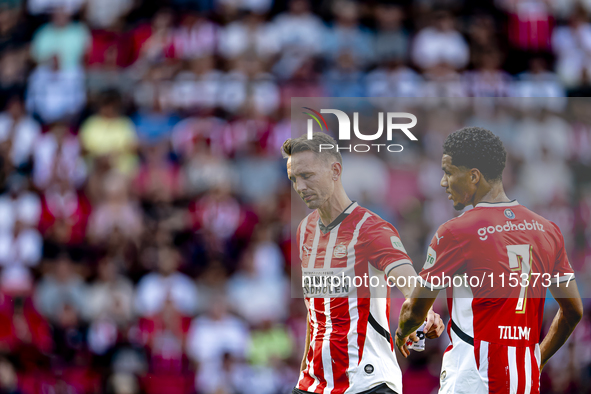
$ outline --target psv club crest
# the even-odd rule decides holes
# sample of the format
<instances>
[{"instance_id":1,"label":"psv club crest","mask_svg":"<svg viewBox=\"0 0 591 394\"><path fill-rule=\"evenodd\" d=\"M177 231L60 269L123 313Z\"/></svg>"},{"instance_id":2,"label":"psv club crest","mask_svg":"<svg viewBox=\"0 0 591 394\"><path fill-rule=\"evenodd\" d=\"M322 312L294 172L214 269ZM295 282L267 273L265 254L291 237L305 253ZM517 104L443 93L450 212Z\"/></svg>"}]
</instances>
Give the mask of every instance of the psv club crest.
<instances>
[{"instance_id":1,"label":"psv club crest","mask_svg":"<svg viewBox=\"0 0 591 394\"><path fill-rule=\"evenodd\" d=\"M347 249L345 245L343 244L338 244L340 245L336 245L333 252L333 257L336 258L342 258L346 256L347 254Z\"/></svg>"}]
</instances>

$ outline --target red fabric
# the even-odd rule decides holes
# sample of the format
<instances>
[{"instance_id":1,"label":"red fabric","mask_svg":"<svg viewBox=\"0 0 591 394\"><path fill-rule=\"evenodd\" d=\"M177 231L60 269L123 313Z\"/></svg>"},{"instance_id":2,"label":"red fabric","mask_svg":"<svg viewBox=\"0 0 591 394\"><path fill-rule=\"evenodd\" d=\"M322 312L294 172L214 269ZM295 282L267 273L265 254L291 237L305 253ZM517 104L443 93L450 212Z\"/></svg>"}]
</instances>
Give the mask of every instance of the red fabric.
<instances>
[{"instance_id":1,"label":"red fabric","mask_svg":"<svg viewBox=\"0 0 591 394\"><path fill-rule=\"evenodd\" d=\"M488 363L489 393L500 394L510 394L510 382L508 358L507 346L498 344L490 343L488 350Z\"/></svg>"},{"instance_id":2,"label":"red fabric","mask_svg":"<svg viewBox=\"0 0 591 394\"><path fill-rule=\"evenodd\" d=\"M146 394L160 394L164 393L187 394L194 392L194 375L175 375L153 374L149 374L142 379L141 383Z\"/></svg>"},{"instance_id":3,"label":"red fabric","mask_svg":"<svg viewBox=\"0 0 591 394\"><path fill-rule=\"evenodd\" d=\"M546 51L550 50L551 44L551 36L554 25L554 21L553 17L547 14L539 13L525 13L521 14L511 14L509 17L509 40L514 46L520 49L532 51Z\"/></svg>"},{"instance_id":4,"label":"red fabric","mask_svg":"<svg viewBox=\"0 0 591 394\"><path fill-rule=\"evenodd\" d=\"M128 65L128 57L127 53L129 49L128 35L120 33L102 30L94 30L92 32L91 45L87 54L87 65L91 68L105 64L107 51L113 48L117 54L116 66L125 67Z\"/></svg>"},{"instance_id":5,"label":"red fabric","mask_svg":"<svg viewBox=\"0 0 591 394\"><path fill-rule=\"evenodd\" d=\"M22 313L17 311L16 314L10 297L5 296L6 306L0 312L0 346L16 352L20 349L31 347L41 352L47 352L51 351L53 344L49 323L36 310L30 297L24 301ZM20 317L22 316L30 335L30 342L23 342L22 338L22 327L18 326ZM17 331L21 336L17 335Z\"/></svg>"},{"instance_id":6,"label":"red fabric","mask_svg":"<svg viewBox=\"0 0 591 394\"><path fill-rule=\"evenodd\" d=\"M164 190L168 197L177 198L181 190L181 175L178 167L168 163L166 163L159 166L152 166L145 164L141 167L134 181L134 190L141 198L150 196L154 190Z\"/></svg>"},{"instance_id":7,"label":"red fabric","mask_svg":"<svg viewBox=\"0 0 591 394\"><path fill-rule=\"evenodd\" d=\"M38 229L45 238L49 235L54 225L59 222L67 226L69 235L68 244L79 244L83 242L85 238L88 221L92 208L86 196L81 192L77 192L78 202L77 206L73 213L66 217L61 217L61 213L50 208L45 194L41 196L41 207L42 207Z\"/></svg>"}]
</instances>

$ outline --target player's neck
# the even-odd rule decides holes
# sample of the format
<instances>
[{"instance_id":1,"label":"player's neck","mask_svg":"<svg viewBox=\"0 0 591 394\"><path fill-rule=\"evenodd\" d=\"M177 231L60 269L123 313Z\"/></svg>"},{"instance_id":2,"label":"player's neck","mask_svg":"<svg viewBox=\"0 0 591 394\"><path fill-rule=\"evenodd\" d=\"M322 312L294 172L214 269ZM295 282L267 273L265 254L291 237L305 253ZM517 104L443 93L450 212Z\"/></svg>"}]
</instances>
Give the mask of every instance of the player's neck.
<instances>
[{"instance_id":1,"label":"player's neck","mask_svg":"<svg viewBox=\"0 0 591 394\"><path fill-rule=\"evenodd\" d=\"M327 202L322 206L318 208L319 215L322 222L326 227L335 220L352 202L348 197L344 190L340 186L335 192Z\"/></svg>"},{"instance_id":2,"label":"player's neck","mask_svg":"<svg viewBox=\"0 0 591 394\"><path fill-rule=\"evenodd\" d=\"M497 182L493 184L488 184L481 191L477 190L473 200L473 206L475 206L479 203L491 203L508 202L512 201L506 196L502 183L503 182Z\"/></svg>"}]
</instances>

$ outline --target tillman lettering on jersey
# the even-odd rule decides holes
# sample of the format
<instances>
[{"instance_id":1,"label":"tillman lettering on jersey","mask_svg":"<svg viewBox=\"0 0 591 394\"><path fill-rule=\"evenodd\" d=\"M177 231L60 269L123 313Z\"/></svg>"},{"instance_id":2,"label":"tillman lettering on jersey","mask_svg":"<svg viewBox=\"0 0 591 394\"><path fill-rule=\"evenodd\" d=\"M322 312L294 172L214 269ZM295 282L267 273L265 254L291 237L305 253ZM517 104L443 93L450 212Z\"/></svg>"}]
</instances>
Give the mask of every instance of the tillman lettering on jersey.
<instances>
[{"instance_id":1,"label":"tillman lettering on jersey","mask_svg":"<svg viewBox=\"0 0 591 394\"><path fill-rule=\"evenodd\" d=\"M444 277L464 276L486 278L478 285L447 286L448 305L451 317L448 333L452 342L443 356L440 393L539 393L539 368L540 362L539 337L547 288L552 283L567 281L573 278L574 274L566 256L562 234L555 224L513 201L508 203L480 203L474 208L440 226L431 242L426 262L420 274L425 286L433 285ZM512 275L530 279L529 283L524 285L508 282ZM540 278L534 286L535 277Z\"/></svg>"},{"instance_id":2,"label":"tillman lettering on jersey","mask_svg":"<svg viewBox=\"0 0 591 394\"><path fill-rule=\"evenodd\" d=\"M327 394L358 393L384 383L398 393L402 393L402 377L394 352L394 347L389 328L389 288L386 282L386 274L395 267L411 262L400 240L400 236L393 226L368 210L353 203L327 227L321 224L317 210L310 214L300 223L296 237L302 264L303 277L311 278L304 286L304 295L309 305L308 319L311 326L310 346L308 350L306 367L299 377L297 388L304 391ZM332 283L316 286L325 279L338 277L359 278L366 276L368 285L338 284Z\"/></svg>"}]
</instances>

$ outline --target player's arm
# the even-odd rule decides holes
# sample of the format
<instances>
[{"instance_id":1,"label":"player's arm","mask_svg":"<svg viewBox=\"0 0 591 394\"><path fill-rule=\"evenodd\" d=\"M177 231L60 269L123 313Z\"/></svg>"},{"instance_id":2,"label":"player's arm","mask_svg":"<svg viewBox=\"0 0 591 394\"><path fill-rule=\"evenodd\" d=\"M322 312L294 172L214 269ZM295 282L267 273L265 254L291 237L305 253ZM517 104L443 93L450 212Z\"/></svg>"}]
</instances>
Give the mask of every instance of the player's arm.
<instances>
[{"instance_id":1,"label":"player's arm","mask_svg":"<svg viewBox=\"0 0 591 394\"><path fill-rule=\"evenodd\" d=\"M388 280L396 283L398 288L403 294L406 300L402 307L415 296L415 292L417 288L421 288L421 286L416 286L418 277L414 267L410 264L403 264L390 270L388 277ZM422 316L418 325L405 336L406 337L415 332L426 319L425 334L428 338L436 338L440 336L444 330L445 326L439 314L435 313L432 307L433 303L432 301L431 303ZM398 277L403 277L405 280L398 280Z\"/></svg>"},{"instance_id":2,"label":"player's arm","mask_svg":"<svg viewBox=\"0 0 591 394\"><path fill-rule=\"evenodd\" d=\"M408 336L418 329L432 311L433 304L438 294L439 290L431 290L429 287L417 286L413 290L409 298L406 299L401 308L399 320L399 325L395 337L396 345L405 358L411 353L406 345ZM445 326L439 317L440 325L435 326L438 337L443 331ZM425 330L428 330L426 325Z\"/></svg>"},{"instance_id":3,"label":"player's arm","mask_svg":"<svg viewBox=\"0 0 591 394\"><path fill-rule=\"evenodd\" d=\"M306 318L306 333L305 346L303 358L301 364L300 371L304 371L306 369L308 352L310 344L310 335L311 333L309 317L309 313L307 313ZM307 300L305 300L305 302L307 310L309 309L309 305Z\"/></svg>"},{"instance_id":4,"label":"player's arm","mask_svg":"<svg viewBox=\"0 0 591 394\"><path fill-rule=\"evenodd\" d=\"M576 282L574 281L559 283L548 288L559 305L559 309L551 325L548 333L540 345L541 357L541 369L546 363L567 340L582 317L583 313L583 306Z\"/></svg>"}]
</instances>

